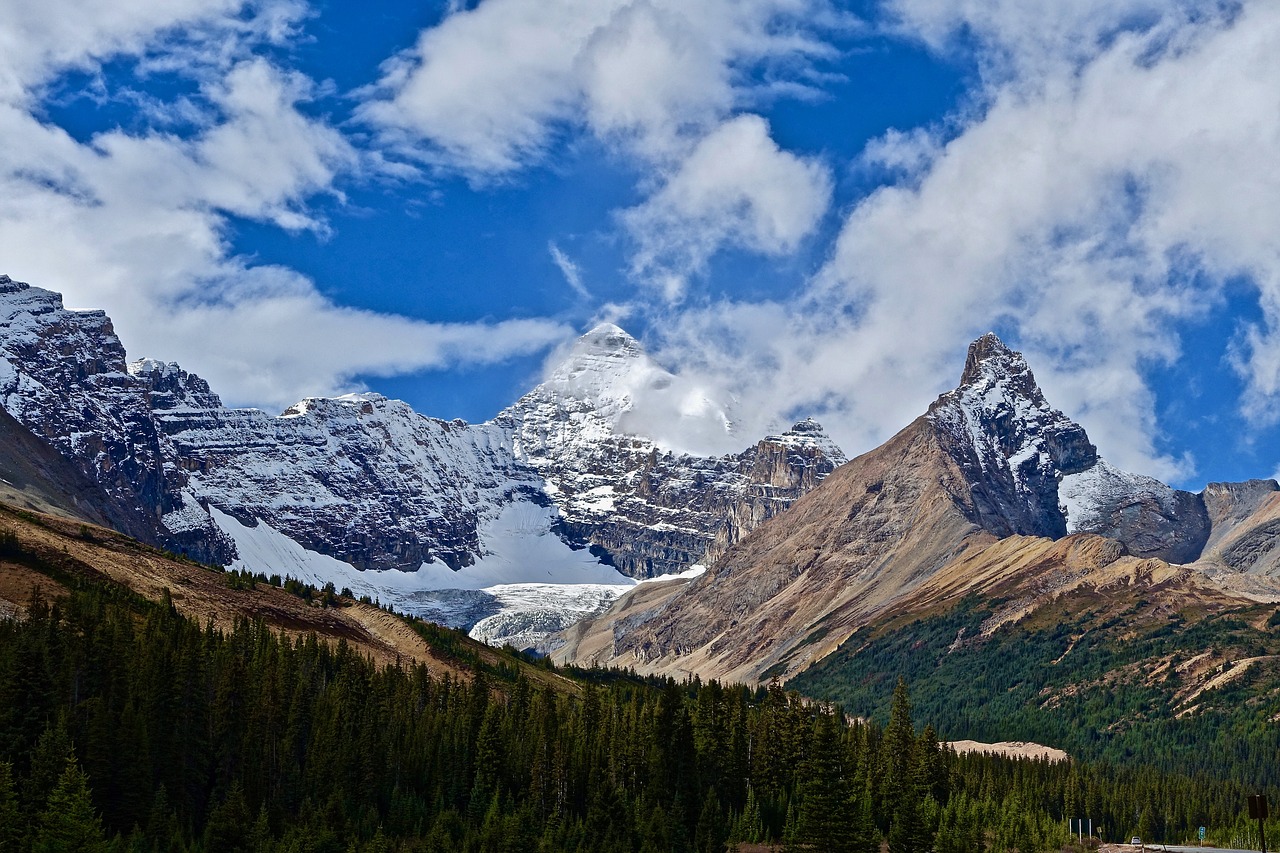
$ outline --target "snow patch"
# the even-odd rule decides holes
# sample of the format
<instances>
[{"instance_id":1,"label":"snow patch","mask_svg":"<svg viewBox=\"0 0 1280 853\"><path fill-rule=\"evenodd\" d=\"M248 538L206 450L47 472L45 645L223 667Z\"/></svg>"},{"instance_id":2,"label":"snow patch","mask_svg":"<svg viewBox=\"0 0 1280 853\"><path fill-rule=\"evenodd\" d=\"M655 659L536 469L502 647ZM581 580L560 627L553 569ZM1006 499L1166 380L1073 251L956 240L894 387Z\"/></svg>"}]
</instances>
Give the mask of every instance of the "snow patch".
<instances>
[{"instance_id":1,"label":"snow patch","mask_svg":"<svg viewBox=\"0 0 1280 853\"><path fill-rule=\"evenodd\" d=\"M1117 507L1136 502L1144 496L1156 500L1170 515L1176 511L1177 503L1175 490L1156 479L1123 471L1099 458L1096 464L1082 472L1062 476L1058 490L1059 501L1069 533L1091 532L1110 528L1110 520L1106 515Z\"/></svg>"}]
</instances>

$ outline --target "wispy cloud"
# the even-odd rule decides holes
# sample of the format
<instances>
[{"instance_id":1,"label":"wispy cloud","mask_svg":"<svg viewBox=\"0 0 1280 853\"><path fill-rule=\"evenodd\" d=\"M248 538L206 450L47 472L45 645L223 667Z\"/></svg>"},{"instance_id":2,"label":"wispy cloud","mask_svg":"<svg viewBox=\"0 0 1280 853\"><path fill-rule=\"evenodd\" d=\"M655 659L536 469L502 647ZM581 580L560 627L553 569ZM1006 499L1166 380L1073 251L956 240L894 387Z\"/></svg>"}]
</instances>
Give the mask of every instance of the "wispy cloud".
<instances>
[{"instance_id":1,"label":"wispy cloud","mask_svg":"<svg viewBox=\"0 0 1280 853\"><path fill-rule=\"evenodd\" d=\"M591 300L591 294L583 283L580 267L560 249L553 241L548 244L548 249L553 261L572 290L583 300Z\"/></svg>"}]
</instances>

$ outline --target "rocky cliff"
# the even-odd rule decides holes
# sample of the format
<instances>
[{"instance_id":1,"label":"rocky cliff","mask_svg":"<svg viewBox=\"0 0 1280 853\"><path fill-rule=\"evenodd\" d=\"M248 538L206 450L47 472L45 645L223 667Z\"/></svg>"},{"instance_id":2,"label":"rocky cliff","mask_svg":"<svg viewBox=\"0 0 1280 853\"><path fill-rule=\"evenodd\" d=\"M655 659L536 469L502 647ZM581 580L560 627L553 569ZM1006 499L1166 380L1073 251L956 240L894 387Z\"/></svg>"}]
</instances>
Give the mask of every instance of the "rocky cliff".
<instances>
[{"instance_id":1,"label":"rocky cliff","mask_svg":"<svg viewBox=\"0 0 1280 853\"><path fill-rule=\"evenodd\" d=\"M690 583L628 593L609 612L566 631L557 659L582 663L633 666L643 672L691 674L754 681L790 676L832 651L859 627L892 610L924 605L917 596L940 585L956 597L997 584L1021 562L996 543L1051 543L1069 535L1091 535L1110 549L1110 561L1154 559L1165 566L1211 556L1220 564L1261 573L1273 570L1280 552L1280 495L1274 482L1211 487L1202 496L1176 490L1152 479L1123 472L1102 460L1082 427L1048 404L1024 358L989 333L970 345L960 383L886 444L845 464L792 506L725 551L706 574Z\"/></svg>"}]
</instances>

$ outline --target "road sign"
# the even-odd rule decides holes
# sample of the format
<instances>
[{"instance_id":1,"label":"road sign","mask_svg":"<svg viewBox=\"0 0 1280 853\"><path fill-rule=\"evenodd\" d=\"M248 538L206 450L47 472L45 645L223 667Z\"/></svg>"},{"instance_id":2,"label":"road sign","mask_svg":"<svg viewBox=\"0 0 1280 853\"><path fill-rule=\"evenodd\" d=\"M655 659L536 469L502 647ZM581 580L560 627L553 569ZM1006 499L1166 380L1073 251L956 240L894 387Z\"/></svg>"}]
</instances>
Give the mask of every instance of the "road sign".
<instances>
[{"instance_id":1,"label":"road sign","mask_svg":"<svg viewBox=\"0 0 1280 853\"><path fill-rule=\"evenodd\" d=\"M1264 821L1268 818L1268 805L1265 795L1249 795L1248 800L1248 805L1249 815L1251 819L1257 819L1259 826L1259 839L1261 843L1262 853L1266 853L1267 848L1266 845Z\"/></svg>"},{"instance_id":2,"label":"road sign","mask_svg":"<svg viewBox=\"0 0 1280 853\"><path fill-rule=\"evenodd\" d=\"M1205 839L1206 833L1206 829L1204 826L1200 826L1198 830L1198 835L1201 842Z\"/></svg>"}]
</instances>

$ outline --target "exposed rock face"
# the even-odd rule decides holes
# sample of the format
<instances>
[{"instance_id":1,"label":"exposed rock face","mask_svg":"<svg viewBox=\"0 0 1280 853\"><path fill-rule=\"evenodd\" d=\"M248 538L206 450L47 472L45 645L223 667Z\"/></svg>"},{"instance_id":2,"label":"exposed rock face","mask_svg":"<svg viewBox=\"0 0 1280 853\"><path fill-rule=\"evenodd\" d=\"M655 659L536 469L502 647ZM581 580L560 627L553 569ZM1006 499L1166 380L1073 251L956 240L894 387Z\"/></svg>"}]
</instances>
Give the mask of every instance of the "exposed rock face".
<instances>
[{"instance_id":1,"label":"exposed rock face","mask_svg":"<svg viewBox=\"0 0 1280 853\"><path fill-rule=\"evenodd\" d=\"M860 617L874 613L898 595L923 581L960 553L996 539L970 520L977 508L946 486L962 481L962 471L940 442L938 432L922 417L878 449L840 467L781 516L767 522L729 550L705 574L656 602L650 590L639 589L625 596L607 614L566 632L567 645L556 653L556 659L635 667L641 672L694 673L734 680L757 681L803 668L804 662L821 656L847 636ZM629 599L643 597L649 604L633 609Z\"/></svg>"},{"instance_id":2,"label":"exposed rock face","mask_svg":"<svg viewBox=\"0 0 1280 853\"><path fill-rule=\"evenodd\" d=\"M125 352L104 312L72 312L64 309L59 295L0 276L0 404L20 423L78 465L104 490L111 508L108 514L121 525L122 531L153 544L178 547L205 561L225 561L231 557L226 540L208 520L194 537L175 536L160 523L163 516L181 508L186 476L176 462L176 454L159 431L151 410L152 379L133 375L126 365Z\"/></svg>"},{"instance_id":3,"label":"exposed rock face","mask_svg":"<svg viewBox=\"0 0 1280 853\"><path fill-rule=\"evenodd\" d=\"M365 569L414 571L427 562L466 567L488 553L483 531L513 503L559 512L551 531L523 531L528 535L556 535L637 577L680 571L733 542L815 485L844 458L814 422L804 422L737 455L717 456L661 444L663 425L679 422L679 435L725 439L731 422L723 411L648 358L634 339L613 325L602 325L582 338L548 380L488 425L431 419L373 393L305 400L279 415L225 407L206 382L174 365L148 359L129 363L105 313L66 311L59 295L0 277L0 405L25 427L78 466L106 495L105 519L144 541L180 550L206 562L229 563L236 552L209 512L213 506L249 527L264 522L304 547Z\"/></svg>"},{"instance_id":4,"label":"exposed rock face","mask_svg":"<svg viewBox=\"0 0 1280 853\"><path fill-rule=\"evenodd\" d=\"M654 417L686 420L679 432L723 440L731 431L731 420L725 409L651 360L631 335L606 323L583 336L547 380L498 416L494 422L511 430L516 455L541 474L571 536L587 542L628 576L643 578L679 572L702 560L714 558L761 522L777 514L814 486L846 459L817 423L809 419L736 455L704 455L672 449L631 430L649 426Z\"/></svg>"},{"instance_id":5,"label":"exposed rock face","mask_svg":"<svg viewBox=\"0 0 1280 853\"><path fill-rule=\"evenodd\" d=\"M1000 537L1016 534L1059 538L1070 532L1091 532L1120 541L1136 557L1155 557L1174 563L1192 562L1199 556L1209 536L1210 523L1200 496L1174 489L1154 479L1121 471L1099 457L1083 428L1049 405L1022 355L1009 349L990 332L971 344L959 387L937 399L925 416L937 426L944 446L964 471L964 484L975 508L974 522Z\"/></svg>"},{"instance_id":6,"label":"exposed rock face","mask_svg":"<svg viewBox=\"0 0 1280 853\"><path fill-rule=\"evenodd\" d=\"M971 344L959 387L941 396L924 415L882 446L844 465L786 511L726 550L705 575L685 585L628 593L608 613L566 631L557 660L635 667L643 672L687 674L756 681L792 675L837 647L855 629L888 610L998 586L1008 575L1037 565L1037 577L1051 576L1059 563L1068 576L1081 569L1084 552L1105 554L1098 566L1124 564L1123 572L1140 571L1150 557L1163 566L1197 559L1215 530L1215 556L1229 565L1264 573L1280 561L1280 494L1273 483L1210 488L1205 497L1175 490L1153 479L1124 473L1102 460L1082 428L1047 403L1023 357L989 334Z\"/></svg>"},{"instance_id":7,"label":"exposed rock face","mask_svg":"<svg viewBox=\"0 0 1280 853\"><path fill-rule=\"evenodd\" d=\"M987 334L970 345L960 385L931 405L925 418L935 425L944 448L960 466L974 509L973 521L998 536L1018 534L1056 538L1067 534L1066 521L1058 505L1058 480L1061 475L1079 473L1099 461L1096 450L1081 427L1048 404L1023 356L1008 349L994 334Z\"/></svg>"},{"instance_id":8,"label":"exposed rock face","mask_svg":"<svg viewBox=\"0 0 1280 853\"><path fill-rule=\"evenodd\" d=\"M65 457L45 441L39 439L0 407L0 500L15 506L123 530L148 531L147 519L137 512L130 512L114 503L100 486L78 465Z\"/></svg>"},{"instance_id":9,"label":"exposed rock face","mask_svg":"<svg viewBox=\"0 0 1280 853\"><path fill-rule=\"evenodd\" d=\"M1122 472L1101 459L1096 465L1080 473L1063 477L1059 492L1070 532L1092 532L1118 540L1135 556L1154 557L1173 563L1189 563L1200 557L1212 527L1201 495L1173 489L1153 478Z\"/></svg>"},{"instance_id":10,"label":"exposed rock face","mask_svg":"<svg viewBox=\"0 0 1280 853\"><path fill-rule=\"evenodd\" d=\"M1280 577L1280 485L1274 480L1250 480L1243 483L1211 483L1202 494L1208 516L1212 524L1212 532L1206 545L1204 556L1205 562L1218 563L1237 571Z\"/></svg>"},{"instance_id":11,"label":"exposed rock face","mask_svg":"<svg viewBox=\"0 0 1280 853\"><path fill-rule=\"evenodd\" d=\"M263 520L308 549L330 555L362 569L416 570L422 563L440 561L454 568L470 564L482 551L478 531L482 518L495 516L501 507L516 500L547 504L536 473L512 459L509 437L497 427L436 420L417 415L408 405L371 393L331 399L307 399L275 418L256 410L171 408L157 413L157 420L189 474L188 503L213 504L250 527ZM179 528L184 517L165 517L168 525Z\"/></svg>"}]
</instances>

